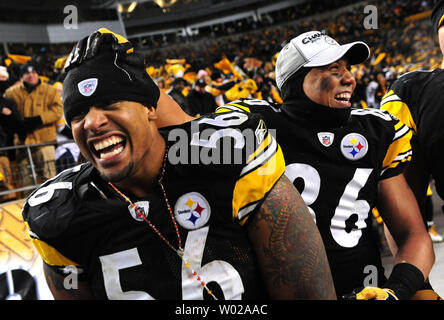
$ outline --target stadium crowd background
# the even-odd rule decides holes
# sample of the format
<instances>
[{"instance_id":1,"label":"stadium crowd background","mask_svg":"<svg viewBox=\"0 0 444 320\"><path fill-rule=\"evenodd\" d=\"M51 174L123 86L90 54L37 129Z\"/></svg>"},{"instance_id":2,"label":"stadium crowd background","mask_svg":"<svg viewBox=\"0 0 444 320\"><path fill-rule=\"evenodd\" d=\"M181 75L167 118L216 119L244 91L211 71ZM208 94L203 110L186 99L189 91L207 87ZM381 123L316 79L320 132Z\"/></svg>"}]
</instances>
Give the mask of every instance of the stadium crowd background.
<instances>
[{"instance_id":1,"label":"stadium crowd background","mask_svg":"<svg viewBox=\"0 0 444 320\"><path fill-rule=\"evenodd\" d=\"M289 8L269 13L258 21L251 19L244 19L237 22L226 23L205 32L183 38L178 36L151 37L130 39L138 52L144 52L147 71L163 90L167 92L191 115L199 114L189 104L187 98L201 77L205 82L205 90L211 94L218 105L240 98L254 98L265 99L270 102L281 103L281 99L275 85L274 64L278 53L287 41L304 31L311 30L323 30L341 43L360 40L368 43L372 53L370 59L365 63L352 69L358 82L353 99L354 107L379 107L378 103L394 79L406 72L420 69L427 70L441 67L442 57L429 18L432 6L431 0L403 1L399 0L355 2L347 1L331 1L329 6L319 6L317 1L311 1ZM1 85L1 93L20 79L20 66L28 59L36 62L41 80L59 87L63 79L62 69L65 60L72 47L72 43L50 45L22 44L10 44L8 51L14 55L2 55L0 64L6 67L9 74L9 80ZM373 5L377 10L377 20L373 22L374 29L364 28L364 19L369 15L364 12L365 5Z\"/></svg>"}]
</instances>

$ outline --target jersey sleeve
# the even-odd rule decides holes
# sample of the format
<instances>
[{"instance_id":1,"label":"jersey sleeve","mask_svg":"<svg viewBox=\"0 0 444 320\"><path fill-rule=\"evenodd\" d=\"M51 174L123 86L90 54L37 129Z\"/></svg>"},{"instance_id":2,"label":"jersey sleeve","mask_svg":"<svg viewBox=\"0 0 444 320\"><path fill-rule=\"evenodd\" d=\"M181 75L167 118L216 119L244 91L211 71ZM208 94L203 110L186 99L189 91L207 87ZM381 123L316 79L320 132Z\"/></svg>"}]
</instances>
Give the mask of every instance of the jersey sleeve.
<instances>
[{"instance_id":1,"label":"jersey sleeve","mask_svg":"<svg viewBox=\"0 0 444 320\"><path fill-rule=\"evenodd\" d=\"M438 87L429 85L435 81L440 82L440 78L441 70L436 69L434 70L424 71L420 70L409 72L404 74L400 77L392 84L388 93L383 98L381 102L381 109L389 112L400 120L416 133L418 132L417 127L420 116L424 111L421 106L425 105L438 103L439 99L433 89L431 91L427 88L432 88L436 91Z\"/></svg>"},{"instance_id":2,"label":"jersey sleeve","mask_svg":"<svg viewBox=\"0 0 444 320\"><path fill-rule=\"evenodd\" d=\"M55 177L47 181L30 195L23 207L22 214L32 242L44 262L55 271L61 274L65 273L68 267L75 267L80 274L81 269L80 264L65 255L59 247L63 247L57 237L68 228L77 201L73 194L73 178L76 172L82 167L78 166L71 169L66 170Z\"/></svg>"},{"instance_id":3,"label":"jersey sleeve","mask_svg":"<svg viewBox=\"0 0 444 320\"><path fill-rule=\"evenodd\" d=\"M251 213L255 211L266 197L277 181L283 174L285 170L285 164L282 151L276 140L266 128L262 119L255 131L264 136L263 140L249 155L246 162L241 171L235 183L233 194L232 206L233 212L233 217L242 224L246 222Z\"/></svg>"},{"instance_id":4,"label":"jersey sleeve","mask_svg":"<svg viewBox=\"0 0 444 320\"><path fill-rule=\"evenodd\" d=\"M221 106L216 109L216 113L221 113L233 111L237 111L251 113L250 106L245 103L241 100L237 100Z\"/></svg>"},{"instance_id":5,"label":"jersey sleeve","mask_svg":"<svg viewBox=\"0 0 444 320\"><path fill-rule=\"evenodd\" d=\"M383 163L381 175L381 179L383 179L395 176L403 172L408 164L411 160L412 156L412 149L410 143L412 136L412 132L409 127L399 120L394 119L394 133L393 138L388 148L384 158Z\"/></svg>"},{"instance_id":6,"label":"jersey sleeve","mask_svg":"<svg viewBox=\"0 0 444 320\"><path fill-rule=\"evenodd\" d=\"M390 90L383 98L381 102L381 110L386 110L397 118L405 124L410 128L416 132L417 132L416 124L413 118L409 107L406 102L403 101L398 94L396 94L394 90Z\"/></svg>"},{"instance_id":7,"label":"jersey sleeve","mask_svg":"<svg viewBox=\"0 0 444 320\"><path fill-rule=\"evenodd\" d=\"M269 108L277 112L280 112L279 108L277 104L272 104L264 100L260 99L240 99L228 103L217 108L215 113L222 113L232 111L237 111L249 113L256 113L261 110L267 109Z\"/></svg>"},{"instance_id":8,"label":"jersey sleeve","mask_svg":"<svg viewBox=\"0 0 444 320\"><path fill-rule=\"evenodd\" d=\"M267 128L264 121L256 114L254 115L260 119L255 130L257 137L259 133L263 138L259 138L260 142L254 150L250 153L244 166L236 182L233 195L233 217L238 220L243 224L247 221L249 214L258 208L276 182L281 177L285 170L285 163L283 153L275 138ZM216 109L216 113L221 113L240 112L249 114L254 113L254 107L272 107L267 101L256 99L240 99L231 102Z\"/></svg>"},{"instance_id":9,"label":"jersey sleeve","mask_svg":"<svg viewBox=\"0 0 444 320\"><path fill-rule=\"evenodd\" d=\"M428 72L410 72L402 76L394 82L389 91L383 98L381 102L381 110L387 111L397 119L399 119L395 126L395 134L393 142L385 160L384 166L384 170L389 171L399 166L401 168L405 166L401 161L407 162L411 160L412 153L410 143L413 134L417 134L417 120L412 111L412 107L416 104L418 92L422 91L422 87L432 73ZM405 127L409 127L410 133Z\"/></svg>"},{"instance_id":10,"label":"jersey sleeve","mask_svg":"<svg viewBox=\"0 0 444 320\"><path fill-rule=\"evenodd\" d=\"M60 273L64 273L64 268L72 266L79 268L79 264L66 257L55 248L43 240L41 240L37 234L32 231L28 223L25 223L29 231L29 233L32 243L41 257L43 261L57 272Z\"/></svg>"}]
</instances>

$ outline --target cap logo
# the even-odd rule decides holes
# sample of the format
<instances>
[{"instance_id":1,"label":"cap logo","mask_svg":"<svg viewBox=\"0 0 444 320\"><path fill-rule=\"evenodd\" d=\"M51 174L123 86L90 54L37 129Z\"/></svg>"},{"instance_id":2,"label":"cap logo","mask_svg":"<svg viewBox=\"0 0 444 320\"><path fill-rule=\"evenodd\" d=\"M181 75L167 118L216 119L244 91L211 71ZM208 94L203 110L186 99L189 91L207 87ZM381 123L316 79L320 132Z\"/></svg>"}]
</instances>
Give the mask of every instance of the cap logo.
<instances>
[{"instance_id":1,"label":"cap logo","mask_svg":"<svg viewBox=\"0 0 444 320\"><path fill-rule=\"evenodd\" d=\"M320 37L324 36L324 34L320 32L313 34L307 34L305 38L303 40L302 38L302 43L305 44L306 44L310 42L312 43L320 39Z\"/></svg>"},{"instance_id":2,"label":"cap logo","mask_svg":"<svg viewBox=\"0 0 444 320\"><path fill-rule=\"evenodd\" d=\"M78 83L78 89L80 93L84 96L91 96L95 91L97 87L98 83L98 79L96 78L91 78L82 81Z\"/></svg>"},{"instance_id":3,"label":"cap logo","mask_svg":"<svg viewBox=\"0 0 444 320\"><path fill-rule=\"evenodd\" d=\"M205 226L208 221L210 217L211 209L209 203L204 196L197 192L191 192L183 195L176 202L174 211L176 219L179 224L186 229L191 230L197 229Z\"/></svg>"},{"instance_id":4,"label":"cap logo","mask_svg":"<svg viewBox=\"0 0 444 320\"><path fill-rule=\"evenodd\" d=\"M327 44L332 45L337 45L337 42L332 38L326 35L325 35L324 39Z\"/></svg>"},{"instance_id":5,"label":"cap logo","mask_svg":"<svg viewBox=\"0 0 444 320\"><path fill-rule=\"evenodd\" d=\"M365 137L360 134L356 133L347 134L342 140L340 147L341 151L345 158L352 160L358 160L362 158L367 154L368 150L368 143Z\"/></svg>"}]
</instances>

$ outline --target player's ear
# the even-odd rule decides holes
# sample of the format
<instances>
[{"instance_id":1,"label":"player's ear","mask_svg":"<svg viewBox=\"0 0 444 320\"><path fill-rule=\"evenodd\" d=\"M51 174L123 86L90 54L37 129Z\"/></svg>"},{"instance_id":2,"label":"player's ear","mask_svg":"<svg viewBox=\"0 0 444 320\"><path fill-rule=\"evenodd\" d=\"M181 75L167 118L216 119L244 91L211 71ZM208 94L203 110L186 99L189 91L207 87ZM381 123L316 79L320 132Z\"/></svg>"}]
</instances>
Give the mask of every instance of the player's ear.
<instances>
[{"instance_id":1,"label":"player's ear","mask_svg":"<svg viewBox=\"0 0 444 320\"><path fill-rule=\"evenodd\" d=\"M158 118L157 113L155 108L151 106L147 106L146 108L146 112L149 120L151 121L159 119Z\"/></svg>"}]
</instances>

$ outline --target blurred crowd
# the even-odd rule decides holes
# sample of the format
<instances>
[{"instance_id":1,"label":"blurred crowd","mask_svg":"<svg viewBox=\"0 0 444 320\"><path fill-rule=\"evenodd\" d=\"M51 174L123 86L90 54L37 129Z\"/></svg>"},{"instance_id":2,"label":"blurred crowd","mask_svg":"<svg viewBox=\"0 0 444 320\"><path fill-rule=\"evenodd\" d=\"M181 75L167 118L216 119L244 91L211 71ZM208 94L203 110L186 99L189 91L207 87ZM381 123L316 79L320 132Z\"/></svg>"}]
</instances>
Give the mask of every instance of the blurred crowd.
<instances>
[{"instance_id":1,"label":"blurred crowd","mask_svg":"<svg viewBox=\"0 0 444 320\"><path fill-rule=\"evenodd\" d=\"M139 52L143 52L148 73L162 89L170 95L190 115L195 116L214 111L217 106L241 98L256 98L279 104L282 100L275 84L274 66L279 51L291 39L304 31L313 30L324 31L342 43L359 40L367 43L371 49L371 57L367 62L352 69L357 81L357 87L353 99L354 107L379 107L380 100L395 79L406 72L420 69L427 70L441 67L442 56L429 19L432 0L417 0L409 1L393 0L383 1L379 0L374 2L331 1L331 8L320 7L318 1L311 1L274 14L270 13L260 21L246 20L218 33L202 34L185 43L170 43L166 46L152 41L147 49L147 42L135 41L134 45ZM0 63L0 92L2 97L8 88L24 82L23 77L31 63L39 78L38 86L43 83L54 88L59 100L63 79L63 66L72 44L38 46L34 45L14 44L9 47L10 54L2 57ZM28 115L21 114L19 105L16 109L2 99L2 121L0 129L0 147L23 144L30 126L13 133L6 124L17 120L23 124ZM57 141L63 141L71 139L62 119L51 123L57 131ZM365 28L364 19L369 15L363 11L367 5L375 6L377 19L372 21L372 28ZM9 181L3 188L1 183L10 172L0 172L0 190L16 187L18 183ZM12 162L16 160L12 151L0 153L0 164L2 155ZM71 150L70 164L78 160L77 150ZM60 153L49 161L56 161L64 152ZM3 112L5 107L12 112ZM46 142L36 140L32 143ZM36 125L36 130L42 129Z\"/></svg>"},{"instance_id":2,"label":"blurred crowd","mask_svg":"<svg viewBox=\"0 0 444 320\"><path fill-rule=\"evenodd\" d=\"M274 84L274 63L276 55L288 40L307 30L323 30L341 43L360 40L365 42L370 46L372 54L369 60L353 70L358 84L354 98L355 106L365 106L378 107L380 99L389 87L392 81L405 72L420 69L428 70L440 67L442 57L428 17L431 9L430 1L403 1L391 0L387 1L364 2L347 6L332 12L319 12L315 1L300 6L301 11L289 10L288 16L292 22L258 29L253 26L251 31L215 39L211 38L200 39L190 43L152 50L147 50L145 54L151 76L167 90L171 90L174 81L179 75L187 80L190 89L196 79L205 76L208 84L207 91L214 93L221 103L237 98L246 97L262 98L276 103L280 102ZM365 29L363 22L366 17L363 9L370 4L377 9L377 20L373 21L375 29ZM236 84L222 99L216 89L222 84L228 85ZM310 17L305 17L312 12Z\"/></svg>"}]
</instances>

